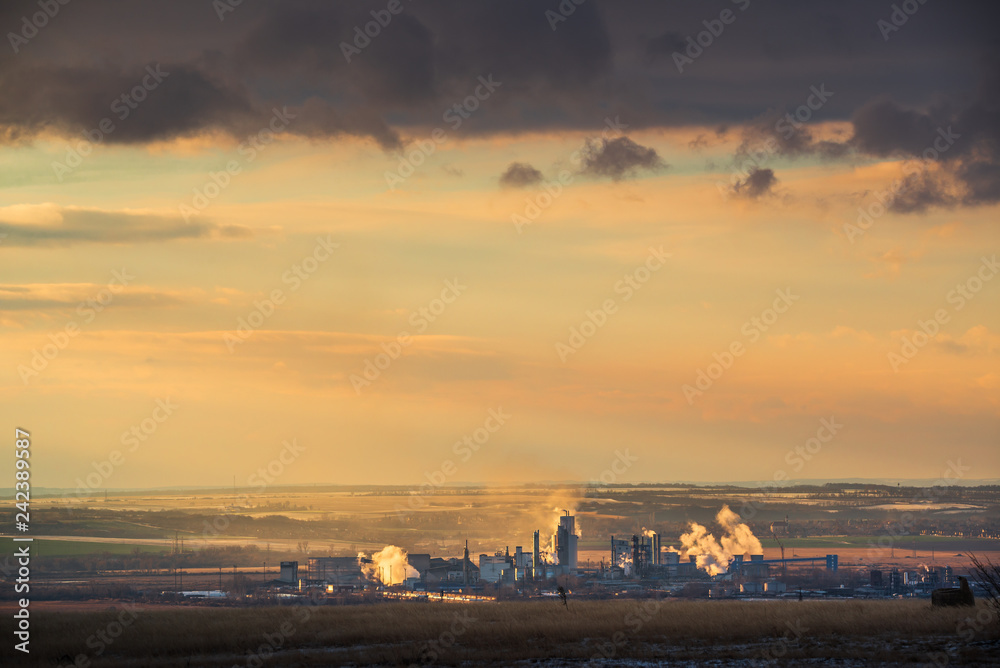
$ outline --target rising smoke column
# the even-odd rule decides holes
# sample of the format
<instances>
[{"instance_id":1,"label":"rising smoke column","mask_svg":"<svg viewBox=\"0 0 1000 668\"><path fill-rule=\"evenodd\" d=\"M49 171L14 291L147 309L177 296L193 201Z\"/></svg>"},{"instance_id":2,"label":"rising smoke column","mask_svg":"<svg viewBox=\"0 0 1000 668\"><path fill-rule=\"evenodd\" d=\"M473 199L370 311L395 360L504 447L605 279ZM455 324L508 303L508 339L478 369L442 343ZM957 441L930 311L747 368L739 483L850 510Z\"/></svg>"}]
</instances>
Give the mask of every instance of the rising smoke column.
<instances>
[{"instance_id":1,"label":"rising smoke column","mask_svg":"<svg viewBox=\"0 0 1000 668\"><path fill-rule=\"evenodd\" d=\"M726 571L730 563L735 555L759 554L763 552L762 545L742 519L725 504L716 516L716 521L724 530L724 534L718 541L703 525L693 522L689 523L689 531L680 536L681 549L667 548L671 551L680 553L681 558L696 557L696 566L712 575L717 575Z\"/></svg>"},{"instance_id":2,"label":"rising smoke column","mask_svg":"<svg viewBox=\"0 0 1000 668\"><path fill-rule=\"evenodd\" d=\"M726 533L720 540L723 547L730 555L763 554L763 546L747 525L743 523L742 518L725 504L717 515L716 520Z\"/></svg>"},{"instance_id":3,"label":"rising smoke column","mask_svg":"<svg viewBox=\"0 0 1000 668\"><path fill-rule=\"evenodd\" d=\"M419 577L418 571L409 564L406 551L394 545L385 546L381 551L371 554L371 563L363 563L364 553L358 553L358 559L363 573L367 577L378 580L384 584L391 585L403 583L406 578Z\"/></svg>"}]
</instances>

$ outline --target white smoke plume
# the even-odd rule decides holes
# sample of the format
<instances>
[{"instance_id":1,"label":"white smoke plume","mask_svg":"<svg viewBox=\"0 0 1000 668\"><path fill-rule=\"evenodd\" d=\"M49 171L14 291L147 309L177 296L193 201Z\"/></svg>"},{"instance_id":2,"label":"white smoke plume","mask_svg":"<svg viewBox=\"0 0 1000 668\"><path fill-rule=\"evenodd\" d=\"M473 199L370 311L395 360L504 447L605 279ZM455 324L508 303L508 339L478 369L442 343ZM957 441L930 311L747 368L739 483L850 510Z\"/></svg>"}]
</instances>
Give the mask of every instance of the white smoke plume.
<instances>
[{"instance_id":1,"label":"white smoke plume","mask_svg":"<svg viewBox=\"0 0 1000 668\"><path fill-rule=\"evenodd\" d=\"M367 556L359 551L358 558L363 572L367 577L378 580L384 584L389 585L399 584L405 582L406 578L419 577L418 571L409 564L406 551L394 545L385 546L381 551L371 554L371 563L363 563L362 560Z\"/></svg>"},{"instance_id":2,"label":"white smoke plume","mask_svg":"<svg viewBox=\"0 0 1000 668\"><path fill-rule=\"evenodd\" d=\"M711 575L717 575L726 572L735 555L763 554L762 545L742 519L725 504L715 518L725 532L718 541L704 526L694 522L689 523L689 531L680 536L681 549L670 547L667 551L678 552L682 559L695 556L697 567L706 571Z\"/></svg>"},{"instance_id":3,"label":"white smoke plume","mask_svg":"<svg viewBox=\"0 0 1000 668\"><path fill-rule=\"evenodd\" d=\"M723 547L730 555L763 554L763 548L760 542L754 535L750 528L743 522L741 517L730 509L727 505L724 505L717 515L716 520L724 529L726 534L719 539Z\"/></svg>"}]
</instances>

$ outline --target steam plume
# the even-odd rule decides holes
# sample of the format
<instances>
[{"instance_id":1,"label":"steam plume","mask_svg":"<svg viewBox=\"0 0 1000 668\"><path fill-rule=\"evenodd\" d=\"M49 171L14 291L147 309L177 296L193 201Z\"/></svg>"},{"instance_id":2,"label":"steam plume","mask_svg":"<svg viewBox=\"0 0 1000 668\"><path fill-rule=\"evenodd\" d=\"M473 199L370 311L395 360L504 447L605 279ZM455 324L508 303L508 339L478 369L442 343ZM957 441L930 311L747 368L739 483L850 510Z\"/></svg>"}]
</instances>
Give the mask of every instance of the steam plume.
<instances>
[{"instance_id":1,"label":"steam plume","mask_svg":"<svg viewBox=\"0 0 1000 668\"><path fill-rule=\"evenodd\" d=\"M418 571L409 564L406 551L394 545L385 546L381 551L372 554L370 564L362 561L365 557L364 553L359 552L358 557L363 572L367 577L378 580L384 584L391 585L403 583L408 577L419 577Z\"/></svg>"},{"instance_id":2,"label":"steam plume","mask_svg":"<svg viewBox=\"0 0 1000 668\"><path fill-rule=\"evenodd\" d=\"M763 553L762 545L742 519L725 504L717 515L716 520L725 533L718 541L704 526L694 522L689 523L689 531L680 536L681 549L667 548L671 551L680 553L682 558L695 556L697 567L706 571L711 575L716 575L726 571L734 556L739 555Z\"/></svg>"}]
</instances>

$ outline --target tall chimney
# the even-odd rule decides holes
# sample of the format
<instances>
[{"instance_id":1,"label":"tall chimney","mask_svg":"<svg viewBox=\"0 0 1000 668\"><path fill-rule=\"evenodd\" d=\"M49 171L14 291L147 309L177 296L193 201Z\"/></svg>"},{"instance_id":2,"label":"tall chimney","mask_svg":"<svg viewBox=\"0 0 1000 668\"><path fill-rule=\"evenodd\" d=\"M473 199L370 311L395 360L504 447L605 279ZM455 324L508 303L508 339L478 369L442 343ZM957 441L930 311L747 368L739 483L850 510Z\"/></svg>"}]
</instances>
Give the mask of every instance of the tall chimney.
<instances>
[{"instance_id":1,"label":"tall chimney","mask_svg":"<svg viewBox=\"0 0 1000 668\"><path fill-rule=\"evenodd\" d=\"M544 578L544 571L541 564L540 549L540 542L539 531L535 530L533 534L533 573L534 579L539 580Z\"/></svg>"},{"instance_id":2,"label":"tall chimney","mask_svg":"<svg viewBox=\"0 0 1000 668\"><path fill-rule=\"evenodd\" d=\"M463 586L468 586L469 582L469 559L468 540L466 540L463 558Z\"/></svg>"}]
</instances>

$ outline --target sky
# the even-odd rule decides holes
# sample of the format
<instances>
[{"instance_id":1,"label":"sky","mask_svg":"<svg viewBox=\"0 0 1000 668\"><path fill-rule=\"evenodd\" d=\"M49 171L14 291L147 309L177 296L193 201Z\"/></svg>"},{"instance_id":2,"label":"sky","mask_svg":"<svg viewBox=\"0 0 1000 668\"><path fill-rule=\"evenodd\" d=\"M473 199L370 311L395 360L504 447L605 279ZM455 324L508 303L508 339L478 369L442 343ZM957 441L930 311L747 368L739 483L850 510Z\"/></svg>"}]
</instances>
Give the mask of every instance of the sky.
<instances>
[{"instance_id":1,"label":"sky","mask_svg":"<svg viewBox=\"0 0 1000 668\"><path fill-rule=\"evenodd\" d=\"M33 485L91 490L184 485L268 486L307 483L420 485L566 480L609 483L827 478L1000 479L1000 332L997 206L1000 199L1000 46L996 6L979 2L669 2L574 0L307 2L43 2L5 2L0 13L0 179L0 392L8 424L31 432Z\"/></svg>"}]
</instances>

